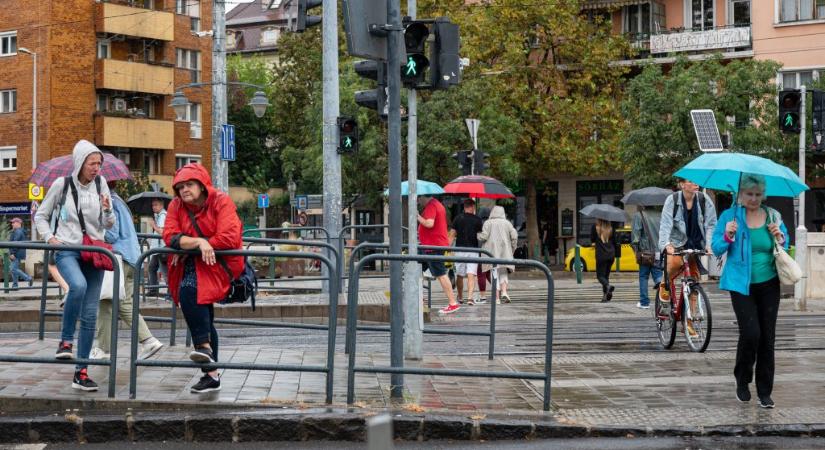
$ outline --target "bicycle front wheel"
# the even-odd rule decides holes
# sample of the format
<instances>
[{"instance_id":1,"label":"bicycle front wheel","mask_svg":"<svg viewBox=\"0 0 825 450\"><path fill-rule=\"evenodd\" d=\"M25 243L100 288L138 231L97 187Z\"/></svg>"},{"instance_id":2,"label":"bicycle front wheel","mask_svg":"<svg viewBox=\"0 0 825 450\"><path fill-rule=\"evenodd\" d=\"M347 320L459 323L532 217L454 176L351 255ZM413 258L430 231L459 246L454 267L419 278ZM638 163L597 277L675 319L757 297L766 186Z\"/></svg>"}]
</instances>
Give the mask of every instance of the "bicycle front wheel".
<instances>
[{"instance_id":1,"label":"bicycle front wheel","mask_svg":"<svg viewBox=\"0 0 825 450\"><path fill-rule=\"evenodd\" d=\"M707 348L710 342L712 327L712 319L711 306L707 296L701 286L697 283L691 287L691 297L688 301L683 303L684 310L682 317L686 341L692 352L704 352ZM695 298L695 302L691 299Z\"/></svg>"},{"instance_id":2,"label":"bicycle front wheel","mask_svg":"<svg viewBox=\"0 0 825 450\"><path fill-rule=\"evenodd\" d=\"M676 331L676 322L674 319L672 308L668 308L667 312L661 312L661 301L659 295L659 289L656 289L653 312L656 328L658 338L661 344L664 349L670 349L673 345L675 341Z\"/></svg>"}]
</instances>

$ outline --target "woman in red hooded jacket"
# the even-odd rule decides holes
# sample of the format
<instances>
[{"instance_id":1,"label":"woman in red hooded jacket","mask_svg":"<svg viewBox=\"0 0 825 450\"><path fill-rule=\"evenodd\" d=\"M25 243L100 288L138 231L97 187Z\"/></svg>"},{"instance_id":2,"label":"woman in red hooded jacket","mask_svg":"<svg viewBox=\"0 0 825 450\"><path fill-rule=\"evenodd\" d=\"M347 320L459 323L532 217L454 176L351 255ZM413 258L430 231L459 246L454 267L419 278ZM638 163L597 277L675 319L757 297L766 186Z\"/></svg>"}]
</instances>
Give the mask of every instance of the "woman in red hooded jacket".
<instances>
[{"instance_id":1,"label":"woman in red hooded jacket","mask_svg":"<svg viewBox=\"0 0 825 450\"><path fill-rule=\"evenodd\" d=\"M182 311L193 340L194 349L189 356L194 362L209 363L218 361L218 336L214 324L214 313L213 304L222 300L227 296L232 279L237 278L243 270L243 256L226 256L216 257L215 250L242 249L242 225L236 211L236 207L228 195L214 188L207 170L201 164L193 163L182 167L176 172L173 182L175 197L169 205L163 234L163 238L169 248L180 250L200 250L200 256L186 255L173 255L169 262L168 273L169 292ZM197 384L191 387L191 392L200 393L220 390L219 371L203 369L204 375ZM219 259L226 263L226 269ZM198 227L192 222L193 217Z\"/></svg>"}]
</instances>

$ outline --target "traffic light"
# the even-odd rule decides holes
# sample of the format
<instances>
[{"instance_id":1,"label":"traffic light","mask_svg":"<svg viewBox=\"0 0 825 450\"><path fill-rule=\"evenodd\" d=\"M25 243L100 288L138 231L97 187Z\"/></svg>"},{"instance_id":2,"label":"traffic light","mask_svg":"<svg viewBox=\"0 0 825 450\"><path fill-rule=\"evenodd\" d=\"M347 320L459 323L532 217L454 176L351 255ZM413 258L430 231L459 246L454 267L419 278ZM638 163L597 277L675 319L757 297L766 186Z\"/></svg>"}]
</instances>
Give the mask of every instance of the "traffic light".
<instances>
[{"instance_id":1,"label":"traffic light","mask_svg":"<svg viewBox=\"0 0 825 450\"><path fill-rule=\"evenodd\" d=\"M784 90L779 93L779 125L782 132L787 133L800 133L801 128L800 119L801 94L799 90Z\"/></svg>"},{"instance_id":2,"label":"traffic light","mask_svg":"<svg viewBox=\"0 0 825 450\"><path fill-rule=\"evenodd\" d=\"M401 79L404 86L411 88L415 88L420 85L425 81L425 73L430 64L425 54L425 45L430 33L427 24L423 22L410 22L405 25L404 37L406 54L405 64L401 67Z\"/></svg>"},{"instance_id":3,"label":"traffic light","mask_svg":"<svg viewBox=\"0 0 825 450\"><path fill-rule=\"evenodd\" d=\"M489 154L484 152L480 150L474 150L473 153L473 159L474 163L473 170L473 174L478 175L484 175L485 170L489 168Z\"/></svg>"},{"instance_id":4,"label":"traffic light","mask_svg":"<svg viewBox=\"0 0 825 450\"><path fill-rule=\"evenodd\" d=\"M354 67L357 74L362 77L372 79L377 81L378 85L376 89L355 92L355 102L360 106L375 110L380 114L378 115L385 118L388 114L388 107L386 89L386 78L385 65L383 62L372 60L355 61Z\"/></svg>"},{"instance_id":5,"label":"traffic light","mask_svg":"<svg viewBox=\"0 0 825 450\"><path fill-rule=\"evenodd\" d=\"M320 24L322 20L321 16L308 15L308 11L322 5L322 0L289 0L287 7L288 12L289 27L292 32L302 32L306 30L306 28Z\"/></svg>"},{"instance_id":6,"label":"traffic light","mask_svg":"<svg viewBox=\"0 0 825 450\"><path fill-rule=\"evenodd\" d=\"M470 157L470 151L458 151L451 156L458 162L458 166L461 171L462 175L472 175L472 161Z\"/></svg>"},{"instance_id":7,"label":"traffic light","mask_svg":"<svg viewBox=\"0 0 825 450\"><path fill-rule=\"evenodd\" d=\"M430 58L430 81L433 89L446 89L453 85L459 84L460 78L460 64L459 49L460 45L459 26L450 22L446 17L436 18L433 24L433 30L435 37L435 41L431 47Z\"/></svg>"},{"instance_id":8,"label":"traffic light","mask_svg":"<svg viewBox=\"0 0 825 450\"><path fill-rule=\"evenodd\" d=\"M812 107L812 128L813 150L819 152L825 152L825 91L814 89L812 95L813 104Z\"/></svg>"},{"instance_id":9,"label":"traffic light","mask_svg":"<svg viewBox=\"0 0 825 450\"><path fill-rule=\"evenodd\" d=\"M338 153L352 153L357 152L359 135L357 122L352 117L339 117L337 120L339 135Z\"/></svg>"}]
</instances>

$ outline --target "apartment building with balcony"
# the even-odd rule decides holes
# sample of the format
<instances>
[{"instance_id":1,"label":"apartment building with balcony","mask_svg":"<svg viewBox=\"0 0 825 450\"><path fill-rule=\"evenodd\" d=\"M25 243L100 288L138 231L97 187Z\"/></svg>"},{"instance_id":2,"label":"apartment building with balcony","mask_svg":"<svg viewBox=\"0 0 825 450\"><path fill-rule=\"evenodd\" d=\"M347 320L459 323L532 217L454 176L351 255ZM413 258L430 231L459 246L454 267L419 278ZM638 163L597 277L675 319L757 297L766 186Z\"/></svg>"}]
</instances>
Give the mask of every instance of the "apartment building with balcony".
<instances>
[{"instance_id":1,"label":"apartment building with balcony","mask_svg":"<svg viewBox=\"0 0 825 450\"><path fill-rule=\"evenodd\" d=\"M4 205L22 205L28 202L27 181L32 169L32 111L37 113L37 162L71 153L78 139L87 139L126 162L133 172L142 173L169 189L175 169L192 160L211 165L211 91L210 87L185 90L191 104L183 120L178 120L169 104L176 87L193 82L210 82L212 38L194 33L212 28L212 2L203 0L82 0L29 2L18 0L5 2L0 14L0 94L0 183L0 214ZM37 54L37 105L32 105L33 91L32 54L20 52L21 47Z\"/></svg>"}]
</instances>

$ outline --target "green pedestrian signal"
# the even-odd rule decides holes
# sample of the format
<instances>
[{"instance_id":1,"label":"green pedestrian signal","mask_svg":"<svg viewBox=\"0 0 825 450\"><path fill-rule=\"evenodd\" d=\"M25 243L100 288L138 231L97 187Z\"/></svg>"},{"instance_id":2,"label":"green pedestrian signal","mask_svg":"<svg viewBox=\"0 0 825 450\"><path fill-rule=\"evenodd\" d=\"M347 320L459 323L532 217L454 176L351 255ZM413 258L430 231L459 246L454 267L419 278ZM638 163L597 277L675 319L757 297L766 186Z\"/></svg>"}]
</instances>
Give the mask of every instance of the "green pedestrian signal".
<instances>
[{"instance_id":1,"label":"green pedestrian signal","mask_svg":"<svg viewBox=\"0 0 825 450\"><path fill-rule=\"evenodd\" d=\"M344 147L350 149L351 149L353 144L352 141L351 137L347 136L344 140Z\"/></svg>"},{"instance_id":2,"label":"green pedestrian signal","mask_svg":"<svg viewBox=\"0 0 825 450\"><path fill-rule=\"evenodd\" d=\"M429 27L427 23L418 21L409 21L404 23L404 36L406 59L406 63L400 67L402 83L408 88L415 89L424 83L425 73L430 65L429 59L425 56L425 51L429 34Z\"/></svg>"},{"instance_id":3,"label":"green pedestrian signal","mask_svg":"<svg viewBox=\"0 0 825 450\"><path fill-rule=\"evenodd\" d=\"M409 76L416 76L417 74L416 63L413 57L409 56L408 59L406 67L406 75Z\"/></svg>"},{"instance_id":4,"label":"green pedestrian signal","mask_svg":"<svg viewBox=\"0 0 825 450\"><path fill-rule=\"evenodd\" d=\"M779 110L779 124L780 130L784 133L793 133L798 134L801 130L800 116L801 104L801 95L800 90L784 90L779 92L778 104Z\"/></svg>"},{"instance_id":5,"label":"green pedestrian signal","mask_svg":"<svg viewBox=\"0 0 825 450\"><path fill-rule=\"evenodd\" d=\"M339 135L338 153L353 153L357 151L358 143L358 127L357 123L353 118L345 117L339 117L337 120Z\"/></svg>"},{"instance_id":6,"label":"green pedestrian signal","mask_svg":"<svg viewBox=\"0 0 825 450\"><path fill-rule=\"evenodd\" d=\"M794 123L793 116L791 113L787 113L785 117L784 126L787 127L793 127Z\"/></svg>"}]
</instances>

